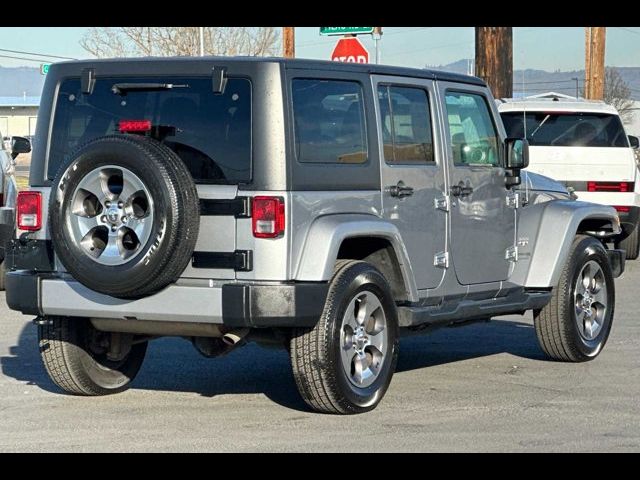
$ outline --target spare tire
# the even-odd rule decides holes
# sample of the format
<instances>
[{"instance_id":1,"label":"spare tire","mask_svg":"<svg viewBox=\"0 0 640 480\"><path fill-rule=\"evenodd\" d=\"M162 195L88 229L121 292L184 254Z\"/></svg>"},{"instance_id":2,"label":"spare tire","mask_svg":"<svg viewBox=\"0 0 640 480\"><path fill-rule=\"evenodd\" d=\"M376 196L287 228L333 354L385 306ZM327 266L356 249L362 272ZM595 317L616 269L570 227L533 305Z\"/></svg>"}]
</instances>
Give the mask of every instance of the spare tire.
<instances>
[{"instance_id":1,"label":"spare tire","mask_svg":"<svg viewBox=\"0 0 640 480\"><path fill-rule=\"evenodd\" d=\"M176 280L185 269L192 256L199 230L199 202L196 188L190 173L178 156L166 146L151 138L134 135L114 135L97 138L80 147L55 177L49 205L49 216L54 249L64 267L75 279L94 291L122 298L137 298L153 294Z\"/></svg>"}]
</instances>

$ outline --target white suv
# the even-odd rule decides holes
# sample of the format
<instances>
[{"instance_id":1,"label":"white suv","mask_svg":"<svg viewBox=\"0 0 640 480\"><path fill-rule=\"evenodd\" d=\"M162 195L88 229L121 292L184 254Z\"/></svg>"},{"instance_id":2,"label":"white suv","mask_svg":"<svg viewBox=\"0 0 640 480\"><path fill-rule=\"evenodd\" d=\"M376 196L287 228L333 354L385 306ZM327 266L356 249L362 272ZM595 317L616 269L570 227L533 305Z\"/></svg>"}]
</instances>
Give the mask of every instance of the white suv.
<instances>
[{"instance_id":1,"label":"white suv","mask_svg":"<svg viewBox=\"0 0 640 480\"><path fill-rule=\"evenodd\" d=\"M521 99L506 99L496 100L508 137L527 137L530 147L530 162L528 170L551 177L561 182L574 191L580 200L614 206L619 214L623 229L621 235L615 239L616 247L626 250L628 259L636 259L639 254L638 222L640 215L640 181L633 149L638 147L638 138L626 135L617 110L612 106L600 101L579 100L571 98L541 98L532 97Z\"/></svg>"}]
</instances>

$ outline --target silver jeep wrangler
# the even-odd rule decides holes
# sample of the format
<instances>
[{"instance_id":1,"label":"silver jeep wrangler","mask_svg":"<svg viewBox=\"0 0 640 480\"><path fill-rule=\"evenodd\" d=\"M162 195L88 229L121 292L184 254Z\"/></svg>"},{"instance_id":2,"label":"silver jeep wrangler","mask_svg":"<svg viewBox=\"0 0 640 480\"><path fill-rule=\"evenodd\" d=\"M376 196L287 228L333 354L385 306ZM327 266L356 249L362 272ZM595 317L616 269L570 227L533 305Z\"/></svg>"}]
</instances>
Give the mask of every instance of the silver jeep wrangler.
<instances>
[{"instance_id":1,"label":"silver jeep wrangler","mask_svg":"<svg viewBox=\"0 0 640 480\"><path fill-rule=\"evenodd\" d=\"M525 140L507 138L488 87L478 78L425 70L301 60L214 58L137 59L71 62L52 65L47 76L34 144L29 190L18 195L16 236L8 249L7 302L12 309L37 316L41 355L52 380L67 393L97 396L125 390L139 370L149 341L160 336L186 337L206 357L220 356L249 340L288 347L296 384L309 407L321 412L348 414L371 410L380 402L391 381L397 359L400 333L425 332L438 327L533 310L540 347L553 359L576 362L595 358L607 341L614 313L614 279L624 270L624 250L607 250L606 240L621 231L615 209L573 200L562 187L547 178L523 173L529 159Z\"/></svg>"}]
</instances>

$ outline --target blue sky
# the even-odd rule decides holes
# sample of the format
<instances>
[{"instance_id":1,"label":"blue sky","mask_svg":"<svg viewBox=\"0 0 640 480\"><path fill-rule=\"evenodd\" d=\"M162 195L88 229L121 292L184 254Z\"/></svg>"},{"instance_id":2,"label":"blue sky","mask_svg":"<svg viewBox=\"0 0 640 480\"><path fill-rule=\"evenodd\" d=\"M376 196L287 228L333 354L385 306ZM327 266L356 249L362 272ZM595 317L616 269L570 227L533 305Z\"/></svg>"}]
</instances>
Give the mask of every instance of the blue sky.
<instances>
[{"instance_id":1,"label":"blue sky","mask_svg":"<svg viewBox=\"0 0 640 480\"><path fill-rule=\"evenodd\" d=\"M445 64L464 58L474 58L474 29L469 27L384 27L384 33L381 45L382 63L415 67ZM549 70L572 70L584 68L584 30L580 28L556 27L552 28L516 27L514 31L514 65L515 69L530 68ZM15 50L80 58L89 56L78 44L87 27L4 27L0 29L0 49ZM613 66L640 66L640 27L612 27L607 29L606 64ZM296 31L297 57L328 59L336 41L336 37L319 37L319 27L298 27ZM38 67L38 61L32 62L0 57L0 65L5 66L29 65ZM361 36L361 40L373 55L373 42L369 36ZM21 56L19 54L0 51L0 55Z\"/></svg>"}]
</instances>

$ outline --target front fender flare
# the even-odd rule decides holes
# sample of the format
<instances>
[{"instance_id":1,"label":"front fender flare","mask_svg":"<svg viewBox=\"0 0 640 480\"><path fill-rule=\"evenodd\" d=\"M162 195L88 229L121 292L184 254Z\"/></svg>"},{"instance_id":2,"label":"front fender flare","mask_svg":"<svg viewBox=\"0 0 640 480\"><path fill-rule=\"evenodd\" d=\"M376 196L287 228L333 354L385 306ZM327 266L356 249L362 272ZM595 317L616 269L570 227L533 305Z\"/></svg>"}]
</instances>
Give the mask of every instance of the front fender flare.
<instances>
[{"instance_id":1,"label":"front fender flare","mask_svg":"<svg viewBox=\"0 0 640 480\"><path fill-rule=\"evenodd\" d=\"M521 209L518 224L518 258L511 279L514 283L531 288L545 288L554 287L558 284L561 273L567 260L574 237L579 231L580 224L585 220L599 220L610 221L614 232L620 228L617 214L614 208L607 206L578 201L564 200L557 200L528 206Z\"/></svg>"},{"instance_id":2,"label":"front fender flare","mask_svg":"<svg viewBox=\"0 0 640 480\"><path fill-rule=\"evenodd\" d=\"M315 220L309 229L305 241L301 258L294 275L295 281L327 281L331 278L341 244L345 239L361 237L382 238L389 241L396 254L410 301L417 301L418 295L410 261L400 233L394 225L375 216L362 214L338 214L324 216Z\"/></svg>"}]
</instances>

